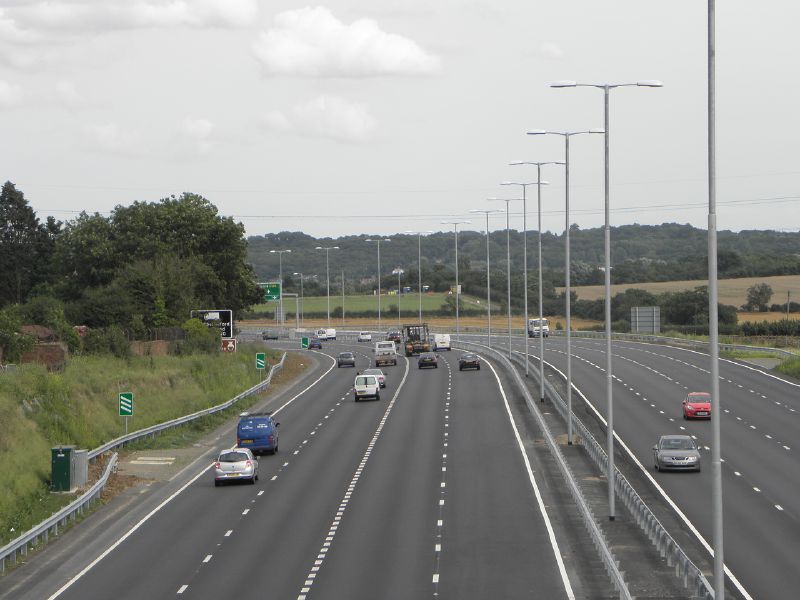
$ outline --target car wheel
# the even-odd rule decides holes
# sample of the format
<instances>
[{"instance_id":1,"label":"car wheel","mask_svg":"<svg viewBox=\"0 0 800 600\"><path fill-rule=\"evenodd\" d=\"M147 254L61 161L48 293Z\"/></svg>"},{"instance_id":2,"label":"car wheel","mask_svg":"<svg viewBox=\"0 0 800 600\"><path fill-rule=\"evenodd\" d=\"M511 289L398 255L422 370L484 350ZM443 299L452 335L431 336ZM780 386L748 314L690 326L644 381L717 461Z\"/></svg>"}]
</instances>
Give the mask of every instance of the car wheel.
<instances>
[{"instance_id":1,"label":"car wheel","mask_svg":"<svg viewBox=\"0 0 800 600\"><path fill-rule=\"evenodd\" d=\"M252 478L251 476L249 483L252 485L254 485L256 481L256 477L254 475Z\"/></svg>"},{"instance_id":2,"label":"car wheel","mask_svg":"<svg viewBox=\"0 0 800 600\"><path fill-rule=\"evenodd\" d=\"M479 364L476 368L476 370L480 370L480 366Z\"/></svg>"},{"instance_id":3,"label":"car wheel","mask_svg":"<svg viewBox=\"0 0 800 600\"><path fill-rule=\"evenodd\" d=\"M259 477L257 473L255 476L255 481L258 481L259 479Z\"/></svg>"},{"instance_id":4,"label":"car wheel","mask_svg":"<svg viewBox=\"0 0 800 600\"><path fill-rule=\"evenodd\" d=\"M683 418L684 420L688 420L688 418L686 414L687 413L683 413Z\"/></svg>"},{"instance_id":5,"label":"car wheel","mask_svg":"<svg viewBox=\"0 0 800 600\"><path fill-rule=\"evenodd\" d=\"M219 487L221 484L221 482L217 480L215 480L214 483L215 487Z\"/></svg>"},{"instance_id":6,"label":"car wheel","mask_svg":"<svg viewBox=\"0 0 800 600\"><path fill-rule=\"evenodd\" d=\"M380 394L381 393L377 392L376 393L375 399L378 401L380 400Z\"/></svg>"},{"instance_id":7,"label":"car wheel","mask_svg":"<svg viewBox=\"0 0 800 600\"><path fill-rule=\"evenodd\" d=\"M463 369L463 367L461 366L459 366L459 371L462 371Z\"/></svg>"},{"instance_id":8,"label":"car wheel","mask_svg":"<svg viewBox=\"0 0 800 600\"><path fill-rule=\"evenodd\" d=\"M657 471L659 471L660 470L658 462L657 461L654 465L654 469Z\"/></svg>"}]
</instances>

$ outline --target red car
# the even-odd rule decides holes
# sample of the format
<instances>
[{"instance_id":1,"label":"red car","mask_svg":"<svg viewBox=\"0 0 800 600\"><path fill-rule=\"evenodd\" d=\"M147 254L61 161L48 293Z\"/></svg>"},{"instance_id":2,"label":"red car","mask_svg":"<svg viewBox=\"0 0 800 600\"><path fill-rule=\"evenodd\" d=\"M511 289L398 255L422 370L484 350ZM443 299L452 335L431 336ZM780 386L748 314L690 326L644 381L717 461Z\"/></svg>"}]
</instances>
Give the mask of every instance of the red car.
<instances>
[{"instance_id":1,"label":"red car","mask_svg":"<svg viewBox=\"0 0 800 600\"><path fill-rule=\"evenodd\" d=\"M709 393L703 392L689 392L683 402L683 413L684 419L696 418L711 419L711 397Z\"/></svg>"}]
</instances>

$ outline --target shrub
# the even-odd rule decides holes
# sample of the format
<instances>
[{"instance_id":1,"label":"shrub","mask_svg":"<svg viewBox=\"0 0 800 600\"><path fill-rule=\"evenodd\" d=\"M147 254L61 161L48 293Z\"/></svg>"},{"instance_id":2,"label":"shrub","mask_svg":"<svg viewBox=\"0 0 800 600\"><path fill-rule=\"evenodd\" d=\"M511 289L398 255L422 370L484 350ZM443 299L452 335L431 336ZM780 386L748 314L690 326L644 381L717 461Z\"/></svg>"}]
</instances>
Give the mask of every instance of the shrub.
<instances>
[{"instance_id":1,"label":"shrub","mask_svg":"<svg viewBox=\"0 0 800 600\"><path fill-rule=\"evenodd\" d=\"M122 329L115 325L107 327L92 329L88 331L84 339L84 349L87 354L110 354L119 358L128 358L131 354L130 345L126 336Z\"/></svg>"}]
</instances>

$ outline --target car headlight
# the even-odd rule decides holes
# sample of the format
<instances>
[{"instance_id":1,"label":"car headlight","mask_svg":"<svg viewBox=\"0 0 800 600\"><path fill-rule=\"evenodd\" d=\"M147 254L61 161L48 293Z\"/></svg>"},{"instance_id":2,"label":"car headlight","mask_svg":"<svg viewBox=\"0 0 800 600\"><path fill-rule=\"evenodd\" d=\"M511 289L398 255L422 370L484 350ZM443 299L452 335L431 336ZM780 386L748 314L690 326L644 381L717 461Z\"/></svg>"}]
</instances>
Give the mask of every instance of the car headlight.
<instances>
[{"instance_id":1,"label":"car headlight","mask_svg":"<svg viewBox=\"0 0 800 600\"><path fill-rule=\"evenodd\" d=\"M693 456L688 456L687 459L688 462L695 462L699 459L697 457Z\"/></svg>"}]
</instances>

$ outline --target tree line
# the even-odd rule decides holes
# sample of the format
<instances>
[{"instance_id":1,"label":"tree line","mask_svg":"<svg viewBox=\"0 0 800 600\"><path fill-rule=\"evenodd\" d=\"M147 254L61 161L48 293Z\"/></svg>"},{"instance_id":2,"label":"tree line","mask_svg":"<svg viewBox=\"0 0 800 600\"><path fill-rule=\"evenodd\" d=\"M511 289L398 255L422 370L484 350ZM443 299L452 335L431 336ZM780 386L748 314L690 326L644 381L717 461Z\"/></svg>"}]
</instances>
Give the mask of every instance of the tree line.
<instances>
[{"instance_id":1,"label":"tree line","mask_svg":"<svg viewBox=\"0 0 800 600\"><path fill-rule=\"evenodd\" d=\"M14 343L13 326L26 321L55 327L71 343L76 343L70 332L72 325L86 325L92 328L117 328L136 333L152 327L180 326L188 319L192 308L230 308L237 314L260 299L262 295L252 268L246 261L247 244L242 224L219 215L216 207L200 195L189 193L167 197L155 202L135 202L129 206L116 206L108 216L83 212L74 219L63 223L50 216L42 223L22 192L12 182L5 182L0 193L0 345L7 357L18 352Z\"/></svg>"}]
</instances>

